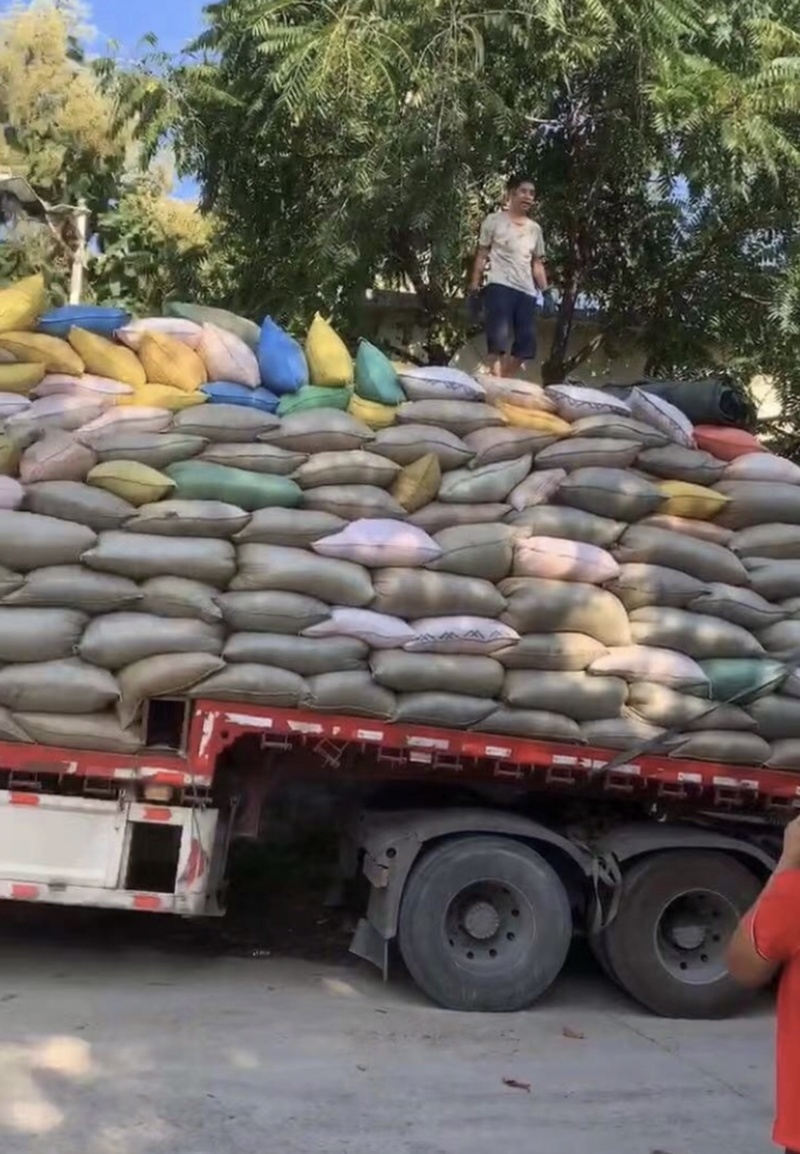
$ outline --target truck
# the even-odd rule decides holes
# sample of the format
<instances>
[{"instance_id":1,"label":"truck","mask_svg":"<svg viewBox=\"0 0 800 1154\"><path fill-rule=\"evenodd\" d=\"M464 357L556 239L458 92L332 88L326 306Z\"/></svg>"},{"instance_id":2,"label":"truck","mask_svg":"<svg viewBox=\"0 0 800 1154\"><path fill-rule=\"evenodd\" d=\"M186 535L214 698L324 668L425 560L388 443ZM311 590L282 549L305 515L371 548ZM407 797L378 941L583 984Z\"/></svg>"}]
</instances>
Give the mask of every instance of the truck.
<instances>
[{"instance_id":1,"label":"truck","mask_svg":"<svg viewBox=\"0 0 800 1154\"><path fill-rule=\"evenodd\" d=\"M0 898L10 901L129 910L190 918L214 917L225 913L231 848L239 838L258 838L277 787L288 779L333 798L342 885L364 899L350 950L388 976L399 956L423 994L441 1007L465 1011L514 1011L530 1007L562 971L573 936L584 936L608 977L653 1014L685 1018L724 1017L738 1010L746 996L728 977L724 955L727 940L776 863L782 826L798 809L800 778L789 772L672 758L655 752L624 758L610 750L249 704L175 698L147 703L143 750L130 754L0 742Z\"/></svg>"}]
</instances>

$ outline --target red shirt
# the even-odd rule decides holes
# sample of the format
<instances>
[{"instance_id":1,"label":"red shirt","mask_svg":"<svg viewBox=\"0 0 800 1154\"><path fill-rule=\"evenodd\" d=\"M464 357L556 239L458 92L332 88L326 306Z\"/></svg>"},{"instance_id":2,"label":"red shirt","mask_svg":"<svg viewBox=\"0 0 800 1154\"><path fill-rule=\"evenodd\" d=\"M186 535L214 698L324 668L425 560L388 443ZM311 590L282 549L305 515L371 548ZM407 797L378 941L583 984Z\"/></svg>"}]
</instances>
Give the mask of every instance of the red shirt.
<instances>
[{"instance_id":1,"label":"red shirt","mask_svg":"<svg viewBox=\"0 0 800 1154\"><path fill-rule=\"evenodd\" d=\"M773 1136L775 1144L800 1152L800 870L789 870L774 877L757 903L752 919L753 942L759 954L766 960L782 964L777 1002L776 1115Z\"/></svg>"}]
</instances>

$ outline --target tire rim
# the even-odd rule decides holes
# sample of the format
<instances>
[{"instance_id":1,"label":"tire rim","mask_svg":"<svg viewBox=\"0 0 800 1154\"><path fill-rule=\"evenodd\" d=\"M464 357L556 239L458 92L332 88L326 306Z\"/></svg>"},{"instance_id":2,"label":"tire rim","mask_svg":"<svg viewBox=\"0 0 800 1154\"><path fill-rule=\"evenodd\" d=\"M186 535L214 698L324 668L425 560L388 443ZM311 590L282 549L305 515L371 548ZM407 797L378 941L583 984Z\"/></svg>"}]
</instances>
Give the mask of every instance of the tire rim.
<instances>
[{"instance_id":1,"label":"tire rim","mask_svg":"<svg viewBox=\"0 0 800 1154\"><path fill-rule=\"evenodd\" d=\"M654 927L654 944L659 961L670 976L683 984L704 985L720 981L727 973L725 954L727 944L738 923L740 913L729 899L716 891L690 890L677 895L662 907Z\"/></svg>"},{"instance_id":2,"label":"tire rim","mask_svg":"<svg viewBox=\"0 0 800 1154\"><path fill-rule=\"evenodd\" d=\"M511 883L485 879L466 886L452 898L445 913L443 930L453 959L460 968L482 971L492 968L505 968L526 962L535 932L535 918L532 906L523 893Z\"/></svg>"}]
</instances>

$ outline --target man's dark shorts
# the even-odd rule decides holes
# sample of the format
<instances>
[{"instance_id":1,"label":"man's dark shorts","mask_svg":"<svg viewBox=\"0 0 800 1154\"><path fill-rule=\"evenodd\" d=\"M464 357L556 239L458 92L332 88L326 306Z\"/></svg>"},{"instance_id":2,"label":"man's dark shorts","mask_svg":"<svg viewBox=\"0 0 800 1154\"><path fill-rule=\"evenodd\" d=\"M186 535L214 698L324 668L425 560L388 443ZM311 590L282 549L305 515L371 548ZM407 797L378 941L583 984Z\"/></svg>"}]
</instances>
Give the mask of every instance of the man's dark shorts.
<instances>
[{"instance_id":1,"label":"man's dark shorts","mask_svg":"<svg viewBox=\"0 0 800 1154\"><path fill-rule=\"evenodd\" d=\"M521 361L535 361L537 348L536 333L536 297L504 285L489 284L484 289L483 302L488 353L495 356L510 354Z\"/></svg>"}]
</instances>

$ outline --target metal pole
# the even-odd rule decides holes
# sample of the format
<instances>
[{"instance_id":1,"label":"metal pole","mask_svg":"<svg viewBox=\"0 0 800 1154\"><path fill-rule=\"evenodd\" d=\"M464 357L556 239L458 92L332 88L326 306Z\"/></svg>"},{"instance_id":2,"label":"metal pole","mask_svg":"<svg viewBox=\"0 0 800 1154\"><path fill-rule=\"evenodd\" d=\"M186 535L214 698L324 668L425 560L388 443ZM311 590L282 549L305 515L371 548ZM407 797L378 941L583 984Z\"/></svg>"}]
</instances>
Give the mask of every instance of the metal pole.
<instances>
[{"instance_id":1,"label":"metal pole","mask_svg":"<svg viewBox=\"0 0 800 1154\"><path fill-rule=\"evenodd\" d=\"M69 303L75 305L80 304L82 295L87 246L88 210L85 200L80 199L75 212L75 221L77 237L77 243L73 256L70 285Z\"/></svg>"}]
</instances>

